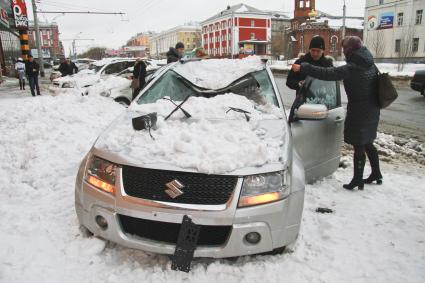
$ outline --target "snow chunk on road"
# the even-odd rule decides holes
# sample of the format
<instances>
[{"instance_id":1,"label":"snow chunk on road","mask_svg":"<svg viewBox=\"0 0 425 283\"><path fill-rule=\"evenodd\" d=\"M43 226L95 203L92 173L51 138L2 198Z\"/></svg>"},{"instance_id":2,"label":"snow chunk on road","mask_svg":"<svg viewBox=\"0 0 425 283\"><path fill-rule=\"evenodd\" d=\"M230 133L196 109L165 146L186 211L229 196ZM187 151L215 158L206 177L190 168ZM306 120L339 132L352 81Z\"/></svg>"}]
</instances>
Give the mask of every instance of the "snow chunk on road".
<instances>
[{"instance_id":1,"label":"snow chunk on road","mask_svg":"<svg viewBox=\"0 0 425 283\"><path fill-rule=\"evenodd\" d=\"M142 166L161 163L209 174L221 174L248 167L259 167L267 164L282 163L282 158L285 133L285 123L283 119L283 114L277 107L270 105L255 108L255 103L242 96L234 94L218 95L210 99L199 97L192 97L182 107L191 114L193 118L186 120L180 110L169 121L163 120L175 107L170 101L160 100L153 104L137 105L132 105L130 109L137 112L130 112L114 123L110 130L102 135L95 147L115 153ZM157 130L152 130L153 140L147 131L134 131L132 125L131 118L157 111L158 115ZM247 121L244 114L232 111L227 113L229 106L240 108L250 112L251 119Z\"/></svg>"},{"instance_id":2,"label":"snow chunk on road","mask_svg":"<svg viewBox=\"0 0 425 283\"><path fill-rule=\"evenodd\" d=\"M261 70L265 68L265 65L258 56L251 56L240 60L222 59L212 59L199 61L189 62L182 64L178 64L174 67L174 71L183 76L197 86L208 89L221 89L231 84L231 83L249 73Z\"/></svg>"}]
</instances>

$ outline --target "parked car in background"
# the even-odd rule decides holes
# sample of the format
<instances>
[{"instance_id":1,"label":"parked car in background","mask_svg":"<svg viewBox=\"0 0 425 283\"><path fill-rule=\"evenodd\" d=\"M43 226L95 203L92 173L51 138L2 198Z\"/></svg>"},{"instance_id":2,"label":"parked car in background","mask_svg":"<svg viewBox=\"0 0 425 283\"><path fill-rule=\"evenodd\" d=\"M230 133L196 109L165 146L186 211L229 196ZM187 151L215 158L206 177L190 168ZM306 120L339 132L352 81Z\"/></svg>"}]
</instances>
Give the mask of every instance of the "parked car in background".
<instances>
[{"instance_id":1,"label":"parked car in background","mask_svg":"<svg viewBox=\"0 0 425 283\"><path fill-rule=\"evenodd\" d=\"M280 252L293 245L299 234L304 201L305 183L332 174L338 167L341 155L342 135L345 113L342 107L338 83L309 79L303 89L303 103L295 110L296 122L288 124L283 103L271 71L264 62L254 57L242 60L211 60L174 63L159 69L132 104L99 137L80 165L75 186L75 207L82 229L102 238L128 247L161 254L171 254L175 252L183 219L190 217L200 230L194 257L224 258L269 252ZM145 120L145 130L135 130L134 118Z\"/></svg>"},{"instance_id":2,"label":"parked car in background","mask_svg":"<svg viewBox=\"0 0 425 283\"><path fill-rule=\"evenodd\" d=\"M419 70L417 71L416 71L412 80L411 81L411 88L414 90L419 91L425 98L425 70Z\"/></svg>"}]
</instances>

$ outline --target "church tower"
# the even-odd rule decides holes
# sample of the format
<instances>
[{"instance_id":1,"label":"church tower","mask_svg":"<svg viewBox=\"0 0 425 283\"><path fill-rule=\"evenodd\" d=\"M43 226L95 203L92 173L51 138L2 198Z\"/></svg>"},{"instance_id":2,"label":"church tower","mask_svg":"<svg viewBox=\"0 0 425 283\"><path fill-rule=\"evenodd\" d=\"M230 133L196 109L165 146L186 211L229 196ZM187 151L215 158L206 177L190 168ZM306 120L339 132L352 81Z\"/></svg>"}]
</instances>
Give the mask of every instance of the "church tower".
<instances>
[{"instance_id":1,"label":"church tower","mask_svg":"<svg viewBox=\"0 0 425 283\"><path fill-rule=\"evenodd\" d=\"M305 18L309 18L309 14L313 11L311 10L315 10L315 0L295 0L294 19Z\"/></svg>"}]
</instances>

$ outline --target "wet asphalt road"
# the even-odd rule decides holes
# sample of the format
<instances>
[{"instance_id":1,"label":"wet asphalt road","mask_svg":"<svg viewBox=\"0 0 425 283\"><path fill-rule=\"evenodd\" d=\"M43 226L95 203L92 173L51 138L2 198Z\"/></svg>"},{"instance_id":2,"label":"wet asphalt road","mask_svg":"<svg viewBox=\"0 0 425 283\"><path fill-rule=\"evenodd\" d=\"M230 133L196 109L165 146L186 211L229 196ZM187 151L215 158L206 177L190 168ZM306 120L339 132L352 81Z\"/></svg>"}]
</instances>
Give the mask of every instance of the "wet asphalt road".
<instances>
[{"instance_id":1,"label":"wet asphalt road","mask_svg":"<svg viewBox=\"0 0 425 283\"><path fill-rule=\"evenodd\" d=\"M408 88L398 89L399 97L390 107L381 111L381 120L379 128L380 131L389 134L410 138L414 138L420 140L421 142L425 142L425 97L421 96L419 92L414 91ZM295 92L286 86L286 76L280 75L275 75L276 82L283 100L286 107L290 108L295 97ZM347 99L343 85L341 85L342 102L345 107Z\"/></svg>"}]
</instances>

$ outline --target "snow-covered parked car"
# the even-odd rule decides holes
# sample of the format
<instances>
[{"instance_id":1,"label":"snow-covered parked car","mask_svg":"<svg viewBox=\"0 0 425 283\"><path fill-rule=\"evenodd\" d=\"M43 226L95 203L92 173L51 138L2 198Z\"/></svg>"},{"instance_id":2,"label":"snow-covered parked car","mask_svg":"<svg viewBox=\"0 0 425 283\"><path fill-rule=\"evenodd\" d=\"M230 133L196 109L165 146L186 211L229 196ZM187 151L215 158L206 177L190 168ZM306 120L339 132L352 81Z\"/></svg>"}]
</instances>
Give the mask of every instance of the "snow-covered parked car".
<instances>
[{"instance_id":1,"label":"snow-covered parked car","mask_svg":"<svg viewBox=\"0 0 425 283\"><path fill-rule=\"evenodd\" d=\"M296 122L289 124L280 94L270 69L257 57L249 57L243 60L217 59L173 63L159 70L130 106L99 137L80 165L75 185L75 205L80 225L95 235L127 247L163 254L174 254L188 222L192 221L200 231L190 244L195 247L194 257L222 258L269 252L280 252L293 245L299 235L304 199L305 183L332 174L339 166L344 115L337 83L308 79L303 88L305 98L295 112Z\"/></svg>"}]
</instances>

